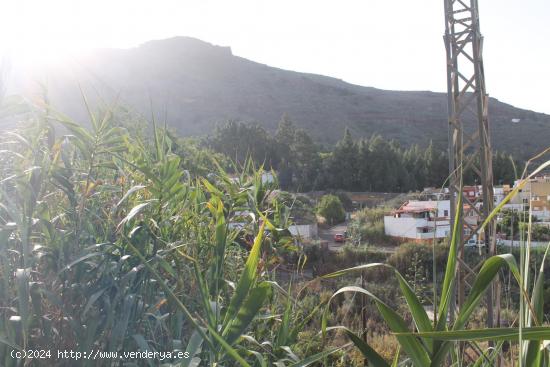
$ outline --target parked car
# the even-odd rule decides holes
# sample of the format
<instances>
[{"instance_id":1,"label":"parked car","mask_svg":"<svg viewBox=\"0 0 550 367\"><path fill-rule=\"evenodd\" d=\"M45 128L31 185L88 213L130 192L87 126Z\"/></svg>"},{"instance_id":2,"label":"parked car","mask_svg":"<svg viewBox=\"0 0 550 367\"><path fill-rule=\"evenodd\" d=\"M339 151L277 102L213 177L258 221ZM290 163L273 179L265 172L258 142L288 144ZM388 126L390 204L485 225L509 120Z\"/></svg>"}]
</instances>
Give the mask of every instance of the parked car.
<instances>
[{"instance_id":1,"label":"parked car","mask_svg":"<svg viewBox=\"0 0 550 367\"><path fill-rule=\"evenodd\" d=\"M334 241L340 243L345 242L345 236L346 235L338 233L340 234L335 234L334 237Z\"/></svg>"},{"instance_id":2,"label":"parked car","mask_svg":"<svg viewBox=\"0 0 550 367\"><path fill-rule=\"evenodd\" d=\"M465 244L464 242L464 247L484 247L485 245L485 243L481 241L476 241L478 240L471 238L473 239L469 239Z\"/></svg>"}]
</instances>

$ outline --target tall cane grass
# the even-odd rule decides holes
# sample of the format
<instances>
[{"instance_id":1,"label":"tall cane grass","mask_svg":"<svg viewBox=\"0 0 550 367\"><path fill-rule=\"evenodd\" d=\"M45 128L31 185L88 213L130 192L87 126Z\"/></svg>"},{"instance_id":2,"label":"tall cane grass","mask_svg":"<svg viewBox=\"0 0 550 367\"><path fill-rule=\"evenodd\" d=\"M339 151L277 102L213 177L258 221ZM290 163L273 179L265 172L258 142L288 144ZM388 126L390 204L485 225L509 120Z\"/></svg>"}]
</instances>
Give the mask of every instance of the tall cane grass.
<instances>
[{"instance_id":1,"label":"tall cane grass","mask_svg":"<svg viewBox=\"0 0 550 367\"><path fill-rule=\"evenodd\" d=\"M41 363L37 360L12 358L12 351L31 349L116 352L131 351L186 351L190 358L166 360L167 365L192 366L272 365L307 366L341 349L336 347L299 359L292 350L298 331L290 324L295 318L289 306L282 321L274 314L266 314L275 295L283 291L270 277L270 264L276 254L291 243L287 229L288 217L285 205L269 198L274 188L262 181L262 170L248 161L236 181L221 168L206 177L192 177L186 174L169 134L154 124L151 139L127 130L117 120L116 108L107 109L99 115L89 110L90 124L86 127L48 108L48 114L33 110L36 117L14 132L0 134L0 365L8 367ZM276 320L278 340L267 340L273 347L250 343L252 331L265 329L271 320ZM98 361L81 359L71 365L94 366ZM147 359L140 362L150 366L158 365L158 361ZM102 361L102 365L119 365L120 361ZM249 248L246 239L250 237L255 238Z\"/></svg>"}]
</instances>

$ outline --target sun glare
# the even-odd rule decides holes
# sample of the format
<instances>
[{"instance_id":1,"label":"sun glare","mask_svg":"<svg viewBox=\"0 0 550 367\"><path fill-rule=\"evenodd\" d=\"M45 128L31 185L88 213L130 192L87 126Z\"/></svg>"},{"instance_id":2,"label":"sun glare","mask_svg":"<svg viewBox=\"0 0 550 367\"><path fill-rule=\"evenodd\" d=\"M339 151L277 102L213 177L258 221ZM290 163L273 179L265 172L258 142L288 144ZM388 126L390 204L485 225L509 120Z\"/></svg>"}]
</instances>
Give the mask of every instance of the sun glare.
<instances>
[{"instance_id":1,"label":"sun glare","mask_svg":"<svg viewBox=\"0 0 550 367\"><path fill-rule=\"evenodd\" d=\"M0 6L0 54L16 63L28 66L39 66L53 64L72 56L91 46L85 32L93 33L91 29L85 30L90 25L79 23L77 15L71 12L71 6L59 7L66 1L61 1L53 6L48 2L26 1L12 1L2 2Z\"/></svg>"}]
</instances>

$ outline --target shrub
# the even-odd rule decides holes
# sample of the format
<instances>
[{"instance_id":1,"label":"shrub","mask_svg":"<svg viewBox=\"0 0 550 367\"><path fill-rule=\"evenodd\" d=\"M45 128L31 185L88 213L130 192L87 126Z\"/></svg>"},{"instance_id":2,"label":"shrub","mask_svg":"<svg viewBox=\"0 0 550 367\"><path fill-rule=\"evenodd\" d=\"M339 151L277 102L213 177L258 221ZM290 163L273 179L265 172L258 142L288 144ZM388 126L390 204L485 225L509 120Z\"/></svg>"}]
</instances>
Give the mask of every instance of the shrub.
<instances>
[{"instance_id":1,"label":"shrub","mask_svg":"<svg viewBox=\"0 0 550 367\"><path fill-rule=\"evenodd\" d=\"M360 230L361 236L361 241L366 242L373 244L382 245L387 245L393 243L391 238L385 234L384 227L384 222L375 222L377 223L363 225Z\"/></svg>"},{"instance_id":2,"label":"shrub","mask_svg":"<svg viewBox=\"0 0 550 367\"><path fill-rule=\"evenodd\" d=\"M335 193L334 193L340 200L341 201L343 206L346 211L351 211L355 208L353 208L353 203L349 196L344 192L340 191L339 191Z\"/></svg>"},{"instance_id":3,"label":"shrub","mask_svg":"<svg viewBox=\"0 0 550 367\"><path fill-rule=\"evenodd\" d=\"M357 213L355 218L362 224L369 223L374 223L378 222L383 221L383 218L390 210L386 208L379 207L377 208L366 208Z\"/></svg>"},{"instance_id":4,"label":"shrub","mask_svg":"<svg viewBox=\"0 0 550 367\"><path fill-rule=\"evenodd\" d=\"M532 228L532 239L535 241L550 241L550 227L548 227L541 225L533 225Z\"/></svg>"},{"instance_id":5,"label":"shrub","mask_svg":"<svg viewBox=\"0 0 550 367\"><path fill-rule=\"evenodd\" d=\"M337 196L333 195L326 195L321 198L317 208L317 213L326 219L328 223L333 224L342 223L345 219L345 211L341 201Z\"/></svg>"},{"instance_id":6,"label":"shrub","mask_svg":"<svg viewBox=\"0 0 550 367\"><path fill-rule=\"evenodd\" d=\"M417 262L417 266L425 268L429 277L433 277L433 249L432 244L408 242L402 245L389 258L388 263L395 267L401 274L406 274L409 268L411 267L413 259ZM447 261L447 249L445 245L437 244L435 246L435 263L438 274L442 274Z\"/></svg>"}]
</instances>

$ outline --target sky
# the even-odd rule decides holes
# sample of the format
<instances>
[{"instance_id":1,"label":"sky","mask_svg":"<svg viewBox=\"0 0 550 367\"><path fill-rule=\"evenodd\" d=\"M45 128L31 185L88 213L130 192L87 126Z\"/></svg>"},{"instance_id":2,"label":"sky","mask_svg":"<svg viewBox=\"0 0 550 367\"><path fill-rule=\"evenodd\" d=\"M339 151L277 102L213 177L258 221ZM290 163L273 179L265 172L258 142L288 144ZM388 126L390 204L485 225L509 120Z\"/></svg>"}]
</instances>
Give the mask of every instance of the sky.
<instances>
[{"instance_id":1,"label":"sky","mask_svg":"<svg viewBox=\"0 0 550 367\"><path fill-rule=\"evenodd\" d=\"M446 91L443 0L341 0L335 1L315 0L231 0L156 0L152 1L124 0L0 0L0 52L14 54L36 63L55 63L61 58L95 48L131 48L149 40L181 36L190 36L218 45L231 47L235 55L284 69L328 75L356 84L394 90L417 90ZM479 0L481 31L484 37L484 57L487 92L493 97L521 108L550 113L550 71L550 0Z\"/></svg>"}]
</instances>

